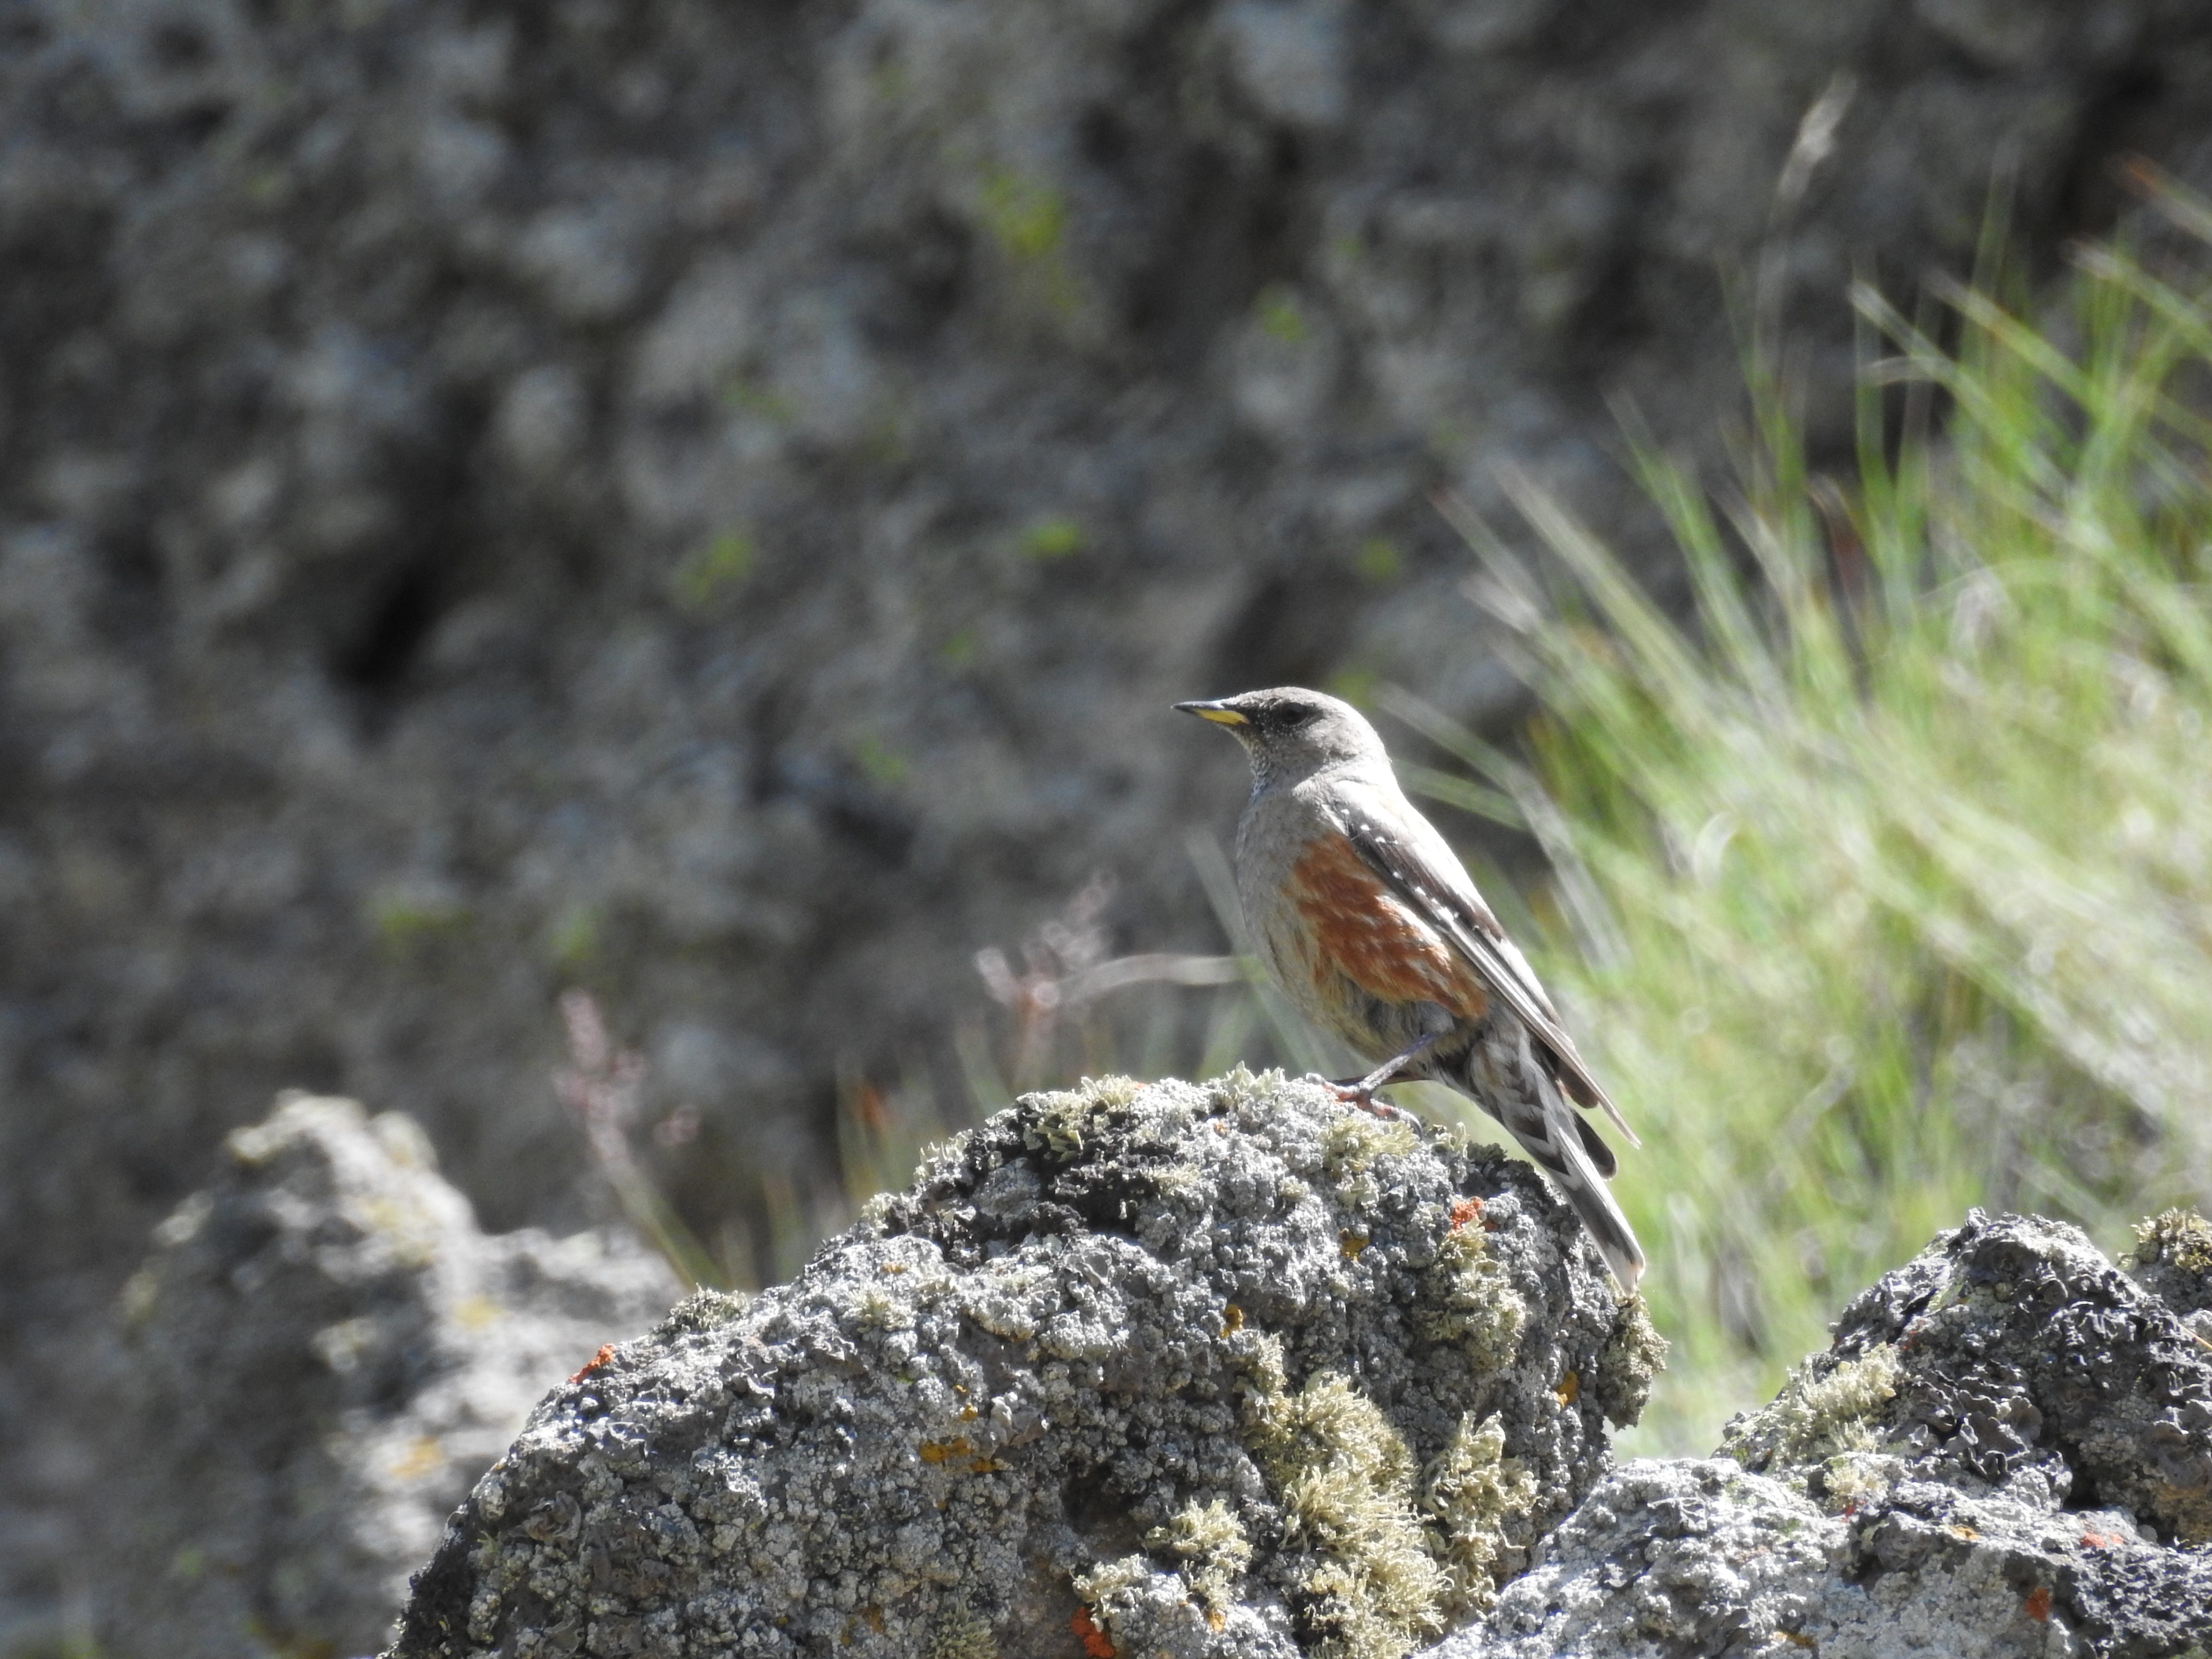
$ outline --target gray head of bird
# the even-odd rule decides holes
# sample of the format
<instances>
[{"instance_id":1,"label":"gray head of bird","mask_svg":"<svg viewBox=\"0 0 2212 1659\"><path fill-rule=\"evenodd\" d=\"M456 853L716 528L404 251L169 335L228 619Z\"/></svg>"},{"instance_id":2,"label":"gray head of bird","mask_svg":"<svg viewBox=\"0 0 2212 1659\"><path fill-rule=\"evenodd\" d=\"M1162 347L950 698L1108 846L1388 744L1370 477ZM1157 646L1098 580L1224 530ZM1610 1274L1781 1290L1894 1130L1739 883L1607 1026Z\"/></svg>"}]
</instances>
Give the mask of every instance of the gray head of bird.
<instances>
[{"instance_id":1,"label":"gray head of bird","mask_svg":"<svg viewBox=\"0 0 2212 1659\"><path fill-rule=\"evenodd\" d=\"M1175 708L1223 726L1243 745L1251 763L1255 785L1294 784L1328 767L1357 763L1388 768L1388 758L1378 734L1357 710L1337 698L1304 688L1287 687L1249 691L1222 700L1181 702Z\"/></svg>"}]
</instances>

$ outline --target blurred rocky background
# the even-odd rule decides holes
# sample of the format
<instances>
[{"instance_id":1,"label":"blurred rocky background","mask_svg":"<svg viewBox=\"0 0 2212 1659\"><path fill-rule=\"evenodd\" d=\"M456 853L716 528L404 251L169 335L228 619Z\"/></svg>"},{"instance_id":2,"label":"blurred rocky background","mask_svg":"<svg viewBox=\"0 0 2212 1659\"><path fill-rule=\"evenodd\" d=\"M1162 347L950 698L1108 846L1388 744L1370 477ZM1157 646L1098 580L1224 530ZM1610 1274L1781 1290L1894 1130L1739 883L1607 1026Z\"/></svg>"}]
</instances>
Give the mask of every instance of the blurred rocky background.
<instances>
[{"instance_id":1,"label":"blurred rocky background","mask_svg":"<svg viewBox=\"0 0 2212 1659\"><path fill-rule=\"evenodd\" d=\"M759 1255L766 1212L831 1206L839 1105L938 1097L950 1117L977 1086L951 1036L994 1012L972 964L1091 893L1079 919L1117 950L1221 948L1183 838L1228 825L1241 770L1166 702L1274 680L1402 684L1493 728L1516 705L1459 591L1468 560L1426 500L1440 486L1495 507L1494 465L1517 462L1633 544L1638 518L1614 457L1623 398L1667 441L1710 445L1741 384L1728 284L1754 274L1798 350L1821 444L1846 430L1854 272L1910 301L1929 270L1965 268L1997 180L2031 258L2113 222L2115 159L2138 151L2201 183L2212 113L2212 18L2182 0L1849 0L1794 8L1739 0L556 0L501 7L399 0L5 0L0 13L0 1648L60 1640L79 1604L96 1436L82 1366L149 1233L281 1086L343 1092L415 1116L491 1229L593 1220L587 1144L552 1089L562 988L589 986L646 1062L643 1112L672 1129L666 1185L726 1266Z\"/></svg>"}]
</instances>

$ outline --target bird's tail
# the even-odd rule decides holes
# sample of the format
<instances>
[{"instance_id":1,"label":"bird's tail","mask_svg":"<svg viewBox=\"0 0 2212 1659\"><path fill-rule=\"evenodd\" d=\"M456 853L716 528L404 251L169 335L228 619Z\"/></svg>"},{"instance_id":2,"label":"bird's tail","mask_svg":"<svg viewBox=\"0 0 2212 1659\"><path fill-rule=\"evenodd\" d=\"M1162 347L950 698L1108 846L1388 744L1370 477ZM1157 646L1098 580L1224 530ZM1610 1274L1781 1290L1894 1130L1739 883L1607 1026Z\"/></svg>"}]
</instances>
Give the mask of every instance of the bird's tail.
<instances>
[{"instance_id":1,"label":"bird's tail","mask_svg":"<svg viewBox=\"0 0 2212 1659\"><path fill-rule=\"evenodd\" d=\"M1565 1173L1547 1167L1547 1171L1581 1220L1624 1293L1633 1294L1647 1263L1629 1223L1613 1199L1604 1179L1596 1171L1577 1141L1569 1140L1568 1170Z\"/></svg>"},{"instance_id":2,"label":"bird's tail","mask_svg":"<svg viewBox=\"0 0 2212 1659\"><path fill-rule=\"evenodd\" d=\"M1630 1224L1613 1200L1589 1144L1593 1141L1609 1173L1611 1152L1564 1097L1555 1081L1523 1047L1516 1087L1474 1087L1468 1091L1504 1125L1574 1210L1624 1293L1633 1293L1647 1263Z\"/></svg>"}]
</instances>

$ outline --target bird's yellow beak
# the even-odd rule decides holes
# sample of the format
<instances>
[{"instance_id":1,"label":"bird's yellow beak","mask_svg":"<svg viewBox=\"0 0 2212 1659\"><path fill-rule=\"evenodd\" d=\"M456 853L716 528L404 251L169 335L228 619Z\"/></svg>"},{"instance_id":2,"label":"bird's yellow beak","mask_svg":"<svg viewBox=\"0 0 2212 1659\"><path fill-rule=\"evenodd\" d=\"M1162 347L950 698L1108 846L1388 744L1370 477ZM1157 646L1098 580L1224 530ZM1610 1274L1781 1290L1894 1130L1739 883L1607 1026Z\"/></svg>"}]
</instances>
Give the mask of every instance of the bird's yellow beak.
<instances>
[{"instance_id":1,"label":"bird's yellow beak","mask_svg":"<svg viewBox=\"0 0 2212 1659\"><path fill-rule=\"evenodd\" d=\"M1184 702L1173 706L1177 709L1224 726L1235 726L1249 725L1249 720L1244 714L1219 702Z\"/></svg>"}]
</instances>

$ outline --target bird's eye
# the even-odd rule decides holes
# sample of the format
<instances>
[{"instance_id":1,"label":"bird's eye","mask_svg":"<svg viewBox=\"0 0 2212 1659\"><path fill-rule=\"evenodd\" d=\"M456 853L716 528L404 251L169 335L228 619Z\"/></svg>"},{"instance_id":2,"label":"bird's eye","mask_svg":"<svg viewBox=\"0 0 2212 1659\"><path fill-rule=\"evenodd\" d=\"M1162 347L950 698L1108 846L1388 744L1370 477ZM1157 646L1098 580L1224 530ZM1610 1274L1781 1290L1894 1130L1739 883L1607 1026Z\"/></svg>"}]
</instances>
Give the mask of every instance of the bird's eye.
<instances>
[{"instance_id":1,"label":"bird's eye","mask_svg":"<svg viewBox=\"0 0 2212 1659\"><path fill-rule=\"evenodd\" d=\"M1279 712L1278 717L1280 723L1285 729L1298 729L1311 722L1320 713L1319 708L1310 705L1291 704L1283 707Z\"/></svg>"}]
</instances>

